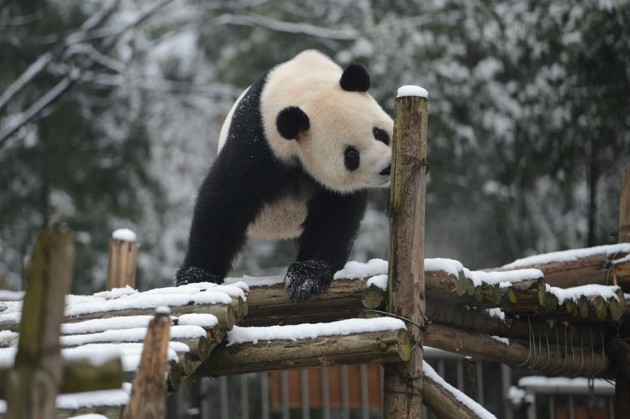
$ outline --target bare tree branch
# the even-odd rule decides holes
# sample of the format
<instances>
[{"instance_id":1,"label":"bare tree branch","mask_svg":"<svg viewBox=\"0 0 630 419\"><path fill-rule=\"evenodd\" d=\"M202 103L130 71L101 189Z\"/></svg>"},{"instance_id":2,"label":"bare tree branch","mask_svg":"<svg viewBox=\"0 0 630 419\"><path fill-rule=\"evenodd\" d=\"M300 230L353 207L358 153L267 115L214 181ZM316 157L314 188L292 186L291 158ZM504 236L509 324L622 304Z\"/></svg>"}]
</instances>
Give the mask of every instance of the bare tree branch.
<instances>
[{"instance_id":1,"label":"bare tree branch","mask_svg":"<svg viewBox=\"0 0 630 419\"><path fill-rule=\"evenodd\" d=\"M258 26L285 33L309 35L319 38L346 41L354 40L361 34L353 29L332 29L320 27L305 23L297 23L287 22L271 19L258 15L250 15L246 16L229 14L220 15L216 20L217 24L226 25Z\"/></svg>"},{"instance_id":2,"label":"bare tree branch","mask_svg":"<svg viewBox=\"0 0 630 419\"><path fill-rule=\"evenodd\" d=\"M17 131L32 120L48 106L61 97L61 95L71 87L78 75L79 74L71 74L71 76L64 78L59 82L43 96L30 106L19 118L19 120L6 129L0 132L0 148L5 145L5 142Z\"/></svg>"},{"instance_id":3,"label":"bare tree branch","mask_svg":"<svg viewBox=\"0 0 630 419\"><path fill-rule=\"evenodd\" d=\"M117 37L138 26L174 0L164 0L153 7L141 13L138 17L128 24L121 27L97 29L113 12L119 4L121 0L111 0L108 5L84 22L79 29L67 36L61 46L62 48L86 51L91 59L90 64L96 62L109 68L113 66L115 71L119 71L121 68L118 62L104 55L92 47L77 47L76 44L90 40L100 39L106 37ZM0 132L0 149L6 144L10 136L14 134L22 127L33 120L50 105L60 98L75 82L80 76L82 71L88 68L89 64L80 68L74 68L60 81L51 89L17 117L17 122ZM5 90L0 98L0 110L13 97L48 66L53 60L56 47L39 57L21 76ZM110 42L109 48L113 47L114 42Z\"/></svg>"},{"instance_id":4,"label":"bare tree branch","mask_svg":"<svg viewBox=\"0 0 630 419\"><path fill-rule=\"evenodd\" d=\"M0 110L21 90L46 68L46 67L52 60L54 56L55 48L47 52L39 57L10 85L4 90L0 96ZM78 35L85 36L85 33L91 31L97 26L103 23L113 12L120 2L120 0L112 0L102 9L84 22L81 26L78 31L71 34L65 40L64 45L68 45L72 44L72 39L77 37Z\"/></svg>"},{"instance_id":5,"label":"bare tree branch","mask_svg":"<svg viewBox=\"0 0 630 419\"><path fill-rule=\"evenodd\" d=\"M0 110L22 89L35 78L38 74L42 72L45 68L52 60L53 56L52 52L48 52L40 56L40 57L34 62L10 85L4 90L0 96Z\"/></svg>"}]
</instances>

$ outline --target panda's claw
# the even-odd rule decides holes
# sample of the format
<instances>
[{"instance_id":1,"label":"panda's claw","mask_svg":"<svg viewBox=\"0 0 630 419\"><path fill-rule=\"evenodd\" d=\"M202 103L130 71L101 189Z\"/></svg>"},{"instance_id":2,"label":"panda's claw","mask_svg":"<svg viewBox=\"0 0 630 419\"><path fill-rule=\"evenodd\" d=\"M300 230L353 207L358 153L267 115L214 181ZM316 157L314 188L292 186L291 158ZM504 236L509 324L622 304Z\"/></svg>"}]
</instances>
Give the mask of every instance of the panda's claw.
<instances>
[{"instance_id":1,"label":"panda's claw","mask_svg":"<svg viewBox=\"0 0 630 419\"><path fill-rule=\"evenodd\" d=\"M329 288L333 278L334 271L328 263L320 260L307 260L296 262L289 266L287 273L284 280L285 289L289 298L295 302L302 302L308 300L313 296L324 292Z\"/></svg>"}]
</instances>

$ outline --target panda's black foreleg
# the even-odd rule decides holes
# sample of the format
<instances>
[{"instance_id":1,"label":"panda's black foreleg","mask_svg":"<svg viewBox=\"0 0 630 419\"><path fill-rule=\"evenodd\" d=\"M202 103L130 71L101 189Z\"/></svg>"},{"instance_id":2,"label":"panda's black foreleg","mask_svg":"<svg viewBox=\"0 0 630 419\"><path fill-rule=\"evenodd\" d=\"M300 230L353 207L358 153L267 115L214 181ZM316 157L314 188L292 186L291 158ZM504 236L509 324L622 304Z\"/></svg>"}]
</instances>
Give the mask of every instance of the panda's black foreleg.
<instances>
[{"instance_id":1,"label":"panda's black foreleg","mask_svg":"<svg viewBox=\"0 0 630 419\"><path fill-rule=\"evenodd\" d=\"M257 203L257 199L253 197L249 189L239 184L238 179L226 176L230 171L220 167L221 162L217 167L213 167L201 186L194 211L187 251L184 262L178 269L175 276L177 286L195 282L207 282L222 283L231 267L232 263L245 241L247 226L255 217L261 205Z\"/></svg>"},{"instance_id":2,"label":"panda's black foreleg","mask_svg":"<svg viewBox=\"0 0 630 419\"><path fill-rule=\"evenodd\" d=\"M296 262L290 266L284 280L285 288L290 299L294 301L304 301L315 295L323 292L330 286L335 272L341 269L347 261L367 205L367 191L361 191L343 195L325 190L321 190L309 203L308 214L303 226L304 230L299 239L299 251Z\"/></svg>"}]
</instances>

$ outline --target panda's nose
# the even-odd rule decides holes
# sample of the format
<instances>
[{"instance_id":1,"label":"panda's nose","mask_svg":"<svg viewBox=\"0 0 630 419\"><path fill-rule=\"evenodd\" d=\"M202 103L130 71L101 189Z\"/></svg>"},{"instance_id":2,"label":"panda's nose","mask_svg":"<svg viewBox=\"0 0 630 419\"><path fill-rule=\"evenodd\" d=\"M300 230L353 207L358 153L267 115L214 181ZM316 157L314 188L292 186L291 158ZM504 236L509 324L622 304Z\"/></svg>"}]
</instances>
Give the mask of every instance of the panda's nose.
<instances>
[{"instance_id":1,"label":"panda's nose","mask_svg":"<svg viewBox=\"0 0 630 419\"><path fill-rule=\"evenodd\" d=\"M389 176L391 171L391 165L388 166L380 172L379 171L379 175L384 176Z\"/></svg>"}]
</instances>

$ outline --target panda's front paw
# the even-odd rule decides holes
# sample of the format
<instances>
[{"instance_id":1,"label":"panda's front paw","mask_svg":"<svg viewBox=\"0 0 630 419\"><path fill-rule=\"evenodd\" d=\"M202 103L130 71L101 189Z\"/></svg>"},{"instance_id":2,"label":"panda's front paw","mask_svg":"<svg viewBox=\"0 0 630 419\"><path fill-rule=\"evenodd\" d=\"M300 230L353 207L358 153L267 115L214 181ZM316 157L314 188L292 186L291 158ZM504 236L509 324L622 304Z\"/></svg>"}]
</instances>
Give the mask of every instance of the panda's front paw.
<instances>
[{"instance_id":1,"label":"panda's front paw","mask_svg":"<svg viewBox=\"0 0 630 419\"><path fill-rule=\"evenodd\" d=\"M284 280L285 289L290 299L295 302L301 302L307 300L313 296L321 293L328 289L333 279L334 271L332 267L326 262L319 260L307 260L295 262L289 267Z\"/></svg>"},{"instance_id":2,"label":"panda's front paw","mask_svg":"<svg viewBox=\"0 0 630 419\"><path fill-rule=\"evenodd\" d=\"M185 285L190 283L209 282L220 284L223 282L223 278L206 270L205 269L193 266L182 266L184 265L178 267L175 273L175 278L176 286L180 286Z\"/></svg>"}]
</instances>

